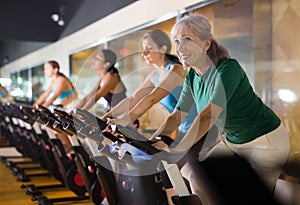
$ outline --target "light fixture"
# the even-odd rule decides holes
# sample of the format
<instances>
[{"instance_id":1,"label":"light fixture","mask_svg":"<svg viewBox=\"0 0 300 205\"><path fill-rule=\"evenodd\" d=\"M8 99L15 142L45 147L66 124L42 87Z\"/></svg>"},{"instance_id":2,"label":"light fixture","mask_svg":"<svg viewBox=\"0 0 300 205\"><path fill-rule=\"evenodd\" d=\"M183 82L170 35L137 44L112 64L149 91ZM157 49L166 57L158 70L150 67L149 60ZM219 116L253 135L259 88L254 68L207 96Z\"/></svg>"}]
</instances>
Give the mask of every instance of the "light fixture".
<instances>
[{"instance_id":1,"label":"light fixture","mask_svg":"<svg viewBox=\"0 0 300 205\"><path fill-rule=\"evenodd\" d=\"M63 19L64 18L60 18L58 22L56 23L60 26L64 26L64 22L65 23Z\"/></svg>"},{"instance_id":2,"label":"light fixture","mask_svg":"<svg viewBox=\"0 0 300 205\"><path fill-rule=\"evenodd\" d=\"M60 18L59 14L55 13L54 12L51 16L51 18L54 22L58 22Z\"/></svg>"},{"instance_id":3,"label":"light fixture","mask_svg":"<svg viewBox=\"0 0 300 205\"><path fill-rule=\"evenodd\" d=\"M65 25L64 17L65 13L65 6L63 5L62 4L59 8L59 12L56 12L52 13L51 17L52 21L56 23L60 26L61 26L61 27Z\"/></svg>"},{"instance_id":4,"label":"light fixture","mask_svg":"<svg viewBox=\"0 0 300 205\"><path fill-rule=\"evenodd\" d=\"M62 27L63 26L65 25L65 21L64 20L63 15L60 15L56 13L53 13L51 16L51 18L53 21L54 22L58 24L58 25Z\"/></svg>"}]
</instances>

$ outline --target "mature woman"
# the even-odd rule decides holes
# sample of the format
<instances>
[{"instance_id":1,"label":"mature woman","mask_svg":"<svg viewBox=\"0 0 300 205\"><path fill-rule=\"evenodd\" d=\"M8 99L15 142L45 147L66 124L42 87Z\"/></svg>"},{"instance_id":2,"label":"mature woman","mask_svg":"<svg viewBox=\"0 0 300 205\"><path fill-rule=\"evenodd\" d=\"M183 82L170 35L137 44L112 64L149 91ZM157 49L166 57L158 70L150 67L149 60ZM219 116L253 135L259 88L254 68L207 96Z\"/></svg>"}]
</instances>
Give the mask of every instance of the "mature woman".
<instances>
[{"instance_id":1,"label":"mature woman","mask_svg":"<svg viewBox=\"0 0 300 205\"><path fill-rule=\"evenodd\" d=\"M177 22L172 29L172 37L176 47L176 53L184 66L190 69L186 77L182 93L176 108L166 121L169 129L180 121L182 113L186 112L194 101L197 105L198 115L189 130L180 143L176 146L175 150L185 150L201 139L204 135L214 124L225 133L222 140L230 150L248 160L252 167L256 172L264 181L269 188L273 190L281 172L283 166L287 160L289 153L290 146L288 134L278 116L266 105L262 101L255 93L243 69L237 60L230 58L229 53L226 48L219 44L213 36L211 32L211 26L208 20L198 15L192 15L184 17ZM163 134L167 131L162 128L156 134Z\"/></svg>"}]
</instances>

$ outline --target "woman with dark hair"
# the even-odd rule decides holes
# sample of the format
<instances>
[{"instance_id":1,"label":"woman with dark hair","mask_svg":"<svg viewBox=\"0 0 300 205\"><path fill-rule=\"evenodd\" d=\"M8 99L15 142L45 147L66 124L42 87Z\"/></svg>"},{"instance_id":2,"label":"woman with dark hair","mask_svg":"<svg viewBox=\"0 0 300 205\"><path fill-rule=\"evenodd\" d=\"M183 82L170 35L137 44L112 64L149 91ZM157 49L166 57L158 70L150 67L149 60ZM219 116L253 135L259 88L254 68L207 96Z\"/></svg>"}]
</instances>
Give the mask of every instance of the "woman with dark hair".
<instances>
[{"instance_id":1,"label":"woman with dark hair","mask_svg":"<svg viewBox=\"0 0 300 205\"><path fill-rule=\"evenodd\" d=\"M108 103L107 111L108 111L119 102L126 97L126 88L122 81L118 71L115 65L117 58L116 54L112 51L108 49L103 49L99 51L94 60L92 66L92 68L96 71L100 78L99 80L91 92L82 99L80 101L76 106L78 108L88 110L102 97L104 97Z\"/></svg>"},{"instance_id":2,"label":"woman with dark hair","mask_svg":"<svg viewBox=\"0 0 300 205\"><path fill-rule=\"evenodd\" d=\"M60 68L59 63L53 60L49 60L44 65L44 72L45 76L51 79L51 81L47 89L41 95L33 105L34 108L37 105L41 105L45 107L49 107L58 105L63 107L62 109L69 112L77 101L77 93L72 83L64 74L59 71ZM56 135L62 142L65 148L66 152L70 151L71 147L71 143L69 140L68 136L64 134L56 133Z\"/></svg>"},{"instance_id":3,"label":"woman with dark hair","mask_svg":"<svg viewBox=\"0 0 300 205\"><path fill-rule=\"evenodd\" d=\"M44 107L48 107L51 105L61 105L66 109L71 105L73 101L77 100L77 94L72 83L64 74L59 71L60 68L59 63L53 60L49 60L51 61L47 61L44 65L44 73L46 77L51 78L51 81L48 87L45 92L43 92L33 105L33 107L38 104L44 106Z\"/></svg>"}]
</instances>

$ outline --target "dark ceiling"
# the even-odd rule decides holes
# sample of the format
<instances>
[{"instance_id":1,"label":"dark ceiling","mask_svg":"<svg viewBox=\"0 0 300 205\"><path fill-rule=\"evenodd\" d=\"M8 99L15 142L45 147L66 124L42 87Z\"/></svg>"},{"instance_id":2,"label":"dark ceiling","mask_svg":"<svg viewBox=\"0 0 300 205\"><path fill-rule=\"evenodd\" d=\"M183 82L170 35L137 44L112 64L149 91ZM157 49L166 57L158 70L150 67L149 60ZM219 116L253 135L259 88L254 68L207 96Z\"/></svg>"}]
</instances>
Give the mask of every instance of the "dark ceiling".
<instances>
[{"instance_id":1,"label":"dark ceiling","mask_svg":"<svg viewBox=\"0 0 300 205\"><path fill-rule=\"evenodd\" d=\"M64 37L90 24L127 5L136 1L137 0L0 0L0 26L1 30L0 35L0 52L2 52L2 57L5 54L7 47L15 42L44 42L51 43L56 41L63 37ZM51 20L51 15L56 12L56 13L60 13L64 16L65 26L60 26ZM22 53L12 58L16 58L26 54L27 53ZM74 15L78 21L72 22ZM81 13L79 18L77 12ZM0 60L0 67L2 62Z\"/></svg>"},{"instance_id":2,"label":"dark ceiling","mask_svg":"<svg viewBox=\"0 0 300 205\"><path fill-rule=\"evenodd\" d=\"M64 0L66 1L58 0L0 0L0 27L1 25L0 40L3 41L8 40L31 41L39 41L52 42L56 41L65 27L61 27L59 26L51 20L51 14L55 12L59 12L60 10L64 10L65 20L67 23L70 20L79 7L83 0Z\"/></svg>"}]
</instances>

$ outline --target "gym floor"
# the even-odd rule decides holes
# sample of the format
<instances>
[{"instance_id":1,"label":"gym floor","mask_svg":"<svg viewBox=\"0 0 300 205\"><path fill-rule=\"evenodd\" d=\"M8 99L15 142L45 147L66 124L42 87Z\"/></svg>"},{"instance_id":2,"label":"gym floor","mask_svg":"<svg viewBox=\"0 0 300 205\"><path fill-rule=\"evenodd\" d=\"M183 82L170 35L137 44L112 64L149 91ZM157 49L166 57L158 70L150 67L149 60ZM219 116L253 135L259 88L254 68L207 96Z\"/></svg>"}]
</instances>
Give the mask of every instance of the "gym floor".
<instances>
[{"instance_id":1,"label":"gym floor","mask_svg":"<svg viewBox=\"0 0 300 205\"><path fill-rule=\"evenodd\" d=\"M4 163L0 163L0 205L14 205L18 204L27 205L33 205L39 203L31 200L31 196L26 194L26 190L21 188L21 184L34 184L39 186L41 185L52 184L58 181L50 176L45 176L31 177L29 182L23 183L25 182L19 182L16 180L16 176L13 175L10 169L6 167ZM69 196L75 196L72 191L68 191L62 190L54 189L51 191L43 192L49 199L54 198ZM2 147L4 148L0 148L0 156L14 156L19 155L14 148L6 147ZM92 205L93 203L88 200L83 201L54 203L60 205L74 204L83 205ZM19 161L25 159L11 159L11 161Z\"/></svg>"}]
</instances>

